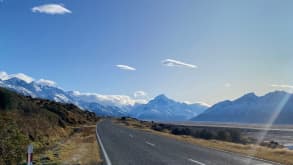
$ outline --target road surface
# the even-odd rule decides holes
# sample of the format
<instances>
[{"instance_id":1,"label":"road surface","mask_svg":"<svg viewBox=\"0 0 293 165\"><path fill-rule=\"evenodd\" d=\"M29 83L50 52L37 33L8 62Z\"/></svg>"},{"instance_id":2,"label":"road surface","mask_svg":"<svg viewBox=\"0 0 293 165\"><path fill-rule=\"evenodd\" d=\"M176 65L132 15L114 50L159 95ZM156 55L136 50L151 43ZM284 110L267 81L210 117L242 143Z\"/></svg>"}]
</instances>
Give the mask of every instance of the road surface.
<instances>
[{"instance_id":1,"label":"road surface","mask_svg":"<svg viewBox=\"0 0 293 165\"><path fill-rule=\"evenodd\" d=\"M201 147L184 142L150 133L145 131L129 128L113 123L109 120L104 120L97 125L97 136L102 149L105 160L104 163L107 165L270 165L273 163L248 158L239 155Z\"/></svg>"}]
</instances>

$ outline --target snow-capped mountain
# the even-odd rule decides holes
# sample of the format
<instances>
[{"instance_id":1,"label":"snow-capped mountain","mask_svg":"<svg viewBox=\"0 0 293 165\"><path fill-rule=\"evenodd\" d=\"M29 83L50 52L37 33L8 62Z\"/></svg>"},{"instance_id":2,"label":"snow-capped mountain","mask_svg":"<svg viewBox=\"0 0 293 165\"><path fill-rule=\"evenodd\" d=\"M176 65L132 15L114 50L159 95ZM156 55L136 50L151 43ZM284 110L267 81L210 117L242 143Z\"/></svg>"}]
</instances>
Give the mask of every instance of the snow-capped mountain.
<instances>
[{"instance_id":1,"label":"snow-capped mountain","mask_svg":"<svg viewBox=\"0 0 293 165\"><path fill-rule=\"evenodd\" d=\"M132 99L128 96L118 95L103 95L92 93L83 93L76 91L64 91L62 88L58 87L56 83L52 81L43 79L38 80L34 80L34 79L22 73L18 74L13 74L9 75L4 72L0 72L0 86L17 92L23 95L30 96L35 98L39 98L51 100L64 103L72 103L78 106L83 109L87 109L95 112L100 115L108 115L115 116L126 115L126 114L134 104L137 104L136 100Z\"/></svg>"},{"instance_id":2,"label":"snow-capped mountain","mask_svg":"<svg viewBox=\"0 0 293 165\"><path fill-rule=\"evenodd\" d=\"M130 111L131 116L141 119L147 120L166 121L182 121L191 119L191 118L196 116L201 113L206 109L209 108L206 106L198 103L194 104L189 104L173 101L175 100L170 99L164 95L159 95L152 100L147 103L148 104L143 104L139 105L132 109L131 113Z\"/></svg>"},{"instance_id":3,"label":"snow-capped mountain","mask_svg":"<svg viewBox=\"0 0 293 165\"><path fill-rule=\"evenodd\" d=\"M268 123L273 121L278 124L293 124L293 95L289 93L282 91L274 91L276 92L271 92L263 96L257 96L253 93L249 93L233 101L224 101L214 105L198 116L192 119L194 121L226 122L249 123Z\"/></svg>"},{"instance_id":4,"label":"snow-capped mountain","mask_svg":"<svg viewBox=\"0 0 293 165\"><path fill-rule=\"evenodd\" d=\"M53 81L44 79L36 80L22 73L18 74L12 74L10 75L4 72L0 72L0 86L6 88L10 89L19 93L23 95L30 96L35 98L39 98L51 100L58 102L67 103L71 103L76 105L83 109L86 109L94 112L99 115L114 116L129 116L136 117L141 119L158 120L187 120L197 115L207 108L207 106L200 104L190 104L177 102L170 99L163 95L159 95L154 99L147 103L147 101L143 99L135 99L125 95L103 95L95 93L82 93L78 91L66 91L61 88Z\"/></svg>"}]
</instances>

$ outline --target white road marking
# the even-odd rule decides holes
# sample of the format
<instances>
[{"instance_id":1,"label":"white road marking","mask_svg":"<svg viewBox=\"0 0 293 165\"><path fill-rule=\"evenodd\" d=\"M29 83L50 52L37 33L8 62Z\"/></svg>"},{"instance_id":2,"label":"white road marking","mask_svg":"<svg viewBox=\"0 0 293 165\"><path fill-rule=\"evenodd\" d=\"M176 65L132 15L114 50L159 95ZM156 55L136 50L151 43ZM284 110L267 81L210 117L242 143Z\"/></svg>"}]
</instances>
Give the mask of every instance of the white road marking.
<instances>
[{"instance_id":1,"label":"white road marking","mask_svg":"<svg viewBox=\"0 0 293 165\"><path fill-rule=\"evenodd\" d=\"M147 144L154 147L155 145L156 144L151 143L147 141L146 140L146 144Z\"/></svg>"},{"instance_id":2,"label":"white road marking","mask_svg":"<svg viewBox=\"0 0 293 165\"><path fill-rule=\"evenodd\" d=\"M129 134L129 137L133 138L134 136L131 134Z\"/></svg>"},{"instance_id":3,"label":"white road marking","mask_svg":"<svg viewBox=\"0 0 293 165\"><path fill-rule=\"evenodd\" d=\"M111 161L110 160L104 147L100 137L98 133L97 128L96 129L96 135L99 142L101 148L104 156L105 158L106 165L112 165Z\"/></svg>"},{"instance_id":4,"label":"white road marking","mask_svg":"<svg viewBox=\"0 0 293 165\"><path fill-rule=\"evenodd\" d=\"M194 160L190 158L188 160L199 165L206 165L204 163Z\"/></svg>"}]
</instances>

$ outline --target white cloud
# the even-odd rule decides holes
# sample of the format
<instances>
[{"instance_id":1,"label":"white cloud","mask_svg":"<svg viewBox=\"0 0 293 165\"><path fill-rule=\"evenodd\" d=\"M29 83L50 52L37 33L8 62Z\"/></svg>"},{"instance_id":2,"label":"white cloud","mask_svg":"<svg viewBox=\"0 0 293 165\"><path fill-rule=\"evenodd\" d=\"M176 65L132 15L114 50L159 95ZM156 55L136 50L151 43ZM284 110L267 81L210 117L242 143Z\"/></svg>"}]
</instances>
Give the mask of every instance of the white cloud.
<instances>
[{"instance_id":1,"label":"white cloud","mask_svg":"<svg viewBox=\"0 0 293 165\"><path fill-rule=\"evenodd\" d=\"M35 82L41 85L48 86L56 87L57 86L56 82L49 80L44 79L40 79L37 81Z\"/></svg>"},{"instance_id":2,"label":"white cloud","mask_svg":"<svg viewBox=\"0 0 293 165\"><path fill-rule=\"evenodd\" d=\"M169 67L184 67L193 69L197 68L197 66L192 64L190 64L180 61L172 59L166 59L162 61L162 64Z\"/></svg>"},{"instance_id":3,"label":"white cloud","mask_svg":"<svg viewBox=\"0 0 293 165\"><path fill-rule=\"evenodd\" d=\"M43 4L45 5L37 6L36 6L32 8L32 12L36 13L36 12L48 14L54 15L58 14L62 14L73 13L68 9L63 6L65 5L59 4Z\"/></svg>"},{"instance_id":4,"label":"white cloud","mask_svg":"<svg viewBox=\"0 0 293 165\"><path fill-rule=\"evenodd\" d=\"M126 95L103 95L95 93L82 93L78 91L74 91L73 93L72 91L72 95L76 97L80 100L86 102L96 102L106 106L111 105L109 106L113 106L113 105L118 107L129 106L135 105L137 103L144 103L147 101L140 99L134 99Z\"/></svg>"},{"instance_id":5,"label":"white cloud","mask_svg":"<svg viewBox=\"0 0 293 165\"><path fill-rule=\"evenodd\" d=\"M119 64L115 66L118 67L120 69L124 70L135 71L136 69L136 68L126 65Z\"/></svg>"},{"instance_id":6,"label":"white cloud","mask_svg":"<svg viewBox=\"0 0 293 165\"><path fill-rule=\"evenodd\" d=\"M135 93L133 94L135 98L146 98L147 97L147 93L143 91L135 91L137 92L133 92Z\"/></svg>"},{"instance_id":7,"label":"white cloud","mask_svg":"<svg viewBox=\"0 0 293 165\"><path fill-rule=\"evenodd\" d=\"M273 84L270 86L277 88L281 88L293 90L293 85L281 84Z\"/></svg>"}]
</instances>

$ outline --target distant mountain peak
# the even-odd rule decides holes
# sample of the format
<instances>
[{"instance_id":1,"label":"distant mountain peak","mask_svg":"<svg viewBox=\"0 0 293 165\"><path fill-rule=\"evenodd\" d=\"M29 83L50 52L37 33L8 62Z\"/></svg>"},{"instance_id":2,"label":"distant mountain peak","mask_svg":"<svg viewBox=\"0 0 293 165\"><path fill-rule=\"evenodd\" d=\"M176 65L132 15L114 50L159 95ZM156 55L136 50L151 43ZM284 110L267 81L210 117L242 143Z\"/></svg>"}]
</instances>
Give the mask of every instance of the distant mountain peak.
<instances>
[{"instance_id":1,"label":"distant mountain peak","mask_svg":"<svg viewBox=\"0 0 293 165\"><path fill-rule=\"evenodd\" d=\"M173 102L175 103L175 101L169 98L165 95L163 94L161 94L157 96L153 99L149 101L151 102L149 103L154 104L165 104Z\"/></svg>"},{"instance_id":2,"label":"distant mountain peak","mask_svg":"<svg viewBox=\"0 0 293 165\"><path fill-rule=\"evenodd\" d=\"M275 90L277 91L270 92L265 95L265 96L278 95L284 95L291 94L287 92L282 90Z\"/></svg>"},{"instance_id":3,"label":"distant mountain peak","mask_svg":"<svg viewBox=\"0 0 293 165\"><path fill-rule=\"evenodd\" d=\"M254 92L250 92L246 94L241 97L257 97L255 93Z\"/></svg>"},{"instance_id":4,"label":"distant mountain peak","mask_svg":"<svg viewBox=\"0 0 293 165\"><path fill-rule=\"evenodd\" d=\"M164 100L169 100L169 99L165 94L161 94L157 96L153 99L159 100L157 99Z\"/></svg>"},{"instance_id":5,"label":"distant mountain peak","mask_svg":"<svg viewBox=\"0 0 293 165\"><path fill-rule=\"evenodd\" d=\"M248 93L237 99L234 101L248 101L258 99L258 96L253 92L249 92L251 93Z\"/></svg>"}]
</instances>

